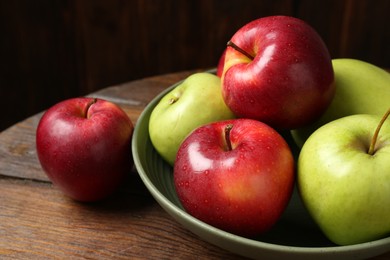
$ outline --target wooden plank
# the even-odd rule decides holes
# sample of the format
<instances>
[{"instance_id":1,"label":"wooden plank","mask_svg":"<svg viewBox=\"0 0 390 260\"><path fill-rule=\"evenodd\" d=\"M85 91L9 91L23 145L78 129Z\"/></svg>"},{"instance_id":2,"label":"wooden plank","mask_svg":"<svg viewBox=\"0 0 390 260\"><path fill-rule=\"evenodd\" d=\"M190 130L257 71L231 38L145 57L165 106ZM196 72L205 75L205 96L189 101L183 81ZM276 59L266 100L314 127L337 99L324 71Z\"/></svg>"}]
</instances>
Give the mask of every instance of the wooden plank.
<instances>
[{"instance_id":1,"label":"wooden plank","mask_svg":"<svg viewBox=\"0 0 390 260\"><path fill-rule=\"evenodd\" d=\"M35 135L37 126L43 113L41 112L7 129L0 134L0 175L45 181L49 181L47 177L41 169L37 156L35 146ZM170 74L143 79L107 88L88 95L98 97L114 102L123 108L129 116L135 125L140 114L146 105L157 95L163 90L174 83L183 79L195 71L186 71L186 72Z\"/></svg>"},{"instance_id":2,"label":"wooden plank","mask_svg":"<svg viewBox=\"0 0 390 260\"><path fill-rule=\"evenodd\" d=\"M0 122L0 130L36 113L61 100L74 96L84 95L108 86L153 75L194 68L215 66L227 41L239 27L252 20L264 16L279 14L296 16L307 21L321 34L333 57L350 57L362 59L382 67L390 67L389 31L390 17L387 13L390 7L390 1L386 0L329 0L325 1L295 0L261 1L254 0L232 1L213 0L185 1L166 0L162 1L146 1L142 0L86 1L47 0L31 1L14 0L16 1L0 1L0 31L2 36L0 42L0 97L8 97L0 102L0 111L12 111L12 113L3 113Z\"/></svg>"},{"instance_id":3,"label":"wooden plank","mask_svg":"<svg viewBox=\"0 0 390 260\"><path fill-rule=\"evenodd\" d=\"M79 203L66 197L47 180L38 163L35 152L35 130L41 114L37 114L4 131L0 135L0 259L69 259L152 259L242 259L237 256L203 241L174 221L152 198L135 170L131 171L117 192L103 201L95 203ZM91 94L92 96L103 97L118 104L126 110L135 123L145 105L165 88L194 72L188 71L180 73L158 76L111 87ZM376 259L388 259L390 253L374 258Z\"/></svg>"},{"instance_id":4,"label":"wooden plank","mask_svg":"<svg viewBox=\"0 0 390 260\"><path fill-rule=\"evenodd\" d=\"M0 133L0 175L47 181L47 176L44 174L38 161L35 146L35 137L36 127L42 114L41 113L20 122Z\"/></svg>"},{"instance_id":5,"label":"wooden plank","mask_svg":"<svg viewBox=\"0 0 390 260\"><path fill-rule=\"evenodd\" d=\"M16 179L0 178L0 259L8 259L130 259L170 259L174 258L183 259L205 258L212 259L234 259L238 257L201 240L178 224L158 206L149 194L140 194L136 192L118 192L104 201L98 203L86 204L76 202L66 197L48 183ZM133 175L133 181L139 176Z\"/></svg>"}]
</instances>

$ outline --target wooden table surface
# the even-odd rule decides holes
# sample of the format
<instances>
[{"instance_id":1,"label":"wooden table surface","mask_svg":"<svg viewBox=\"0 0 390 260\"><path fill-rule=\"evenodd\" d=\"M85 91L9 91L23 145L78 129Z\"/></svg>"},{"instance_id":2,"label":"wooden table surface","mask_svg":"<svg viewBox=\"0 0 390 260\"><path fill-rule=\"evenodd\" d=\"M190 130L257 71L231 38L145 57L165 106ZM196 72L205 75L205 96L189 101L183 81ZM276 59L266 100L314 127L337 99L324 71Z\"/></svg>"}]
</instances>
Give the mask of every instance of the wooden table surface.
<instances>
[{"instance_id":1,"label":"wooden table surface","mask_svg":"<svg viewBox=\"0 0 390 260\"><path fill-rule=\"evenodd\" d=\"M11 127L0 133L0 258L25 259L130 259L241 259L241 257L203 241L176 222L159 206L146 189L135 170L131 172L126 182L115 194L100 202L94 203L79 203L63 195L48 179L40 167L35 150L35 130L43 113L39 113ZM103 98L119 105L126 111L134 124L146 105L159 93L173 83L183 79L195 71L187 71L147 78L110 87L91 94L91 96ZM390 252L384 255L376 257L375 259L390 259Z\"/></svg>"}]
</instances>

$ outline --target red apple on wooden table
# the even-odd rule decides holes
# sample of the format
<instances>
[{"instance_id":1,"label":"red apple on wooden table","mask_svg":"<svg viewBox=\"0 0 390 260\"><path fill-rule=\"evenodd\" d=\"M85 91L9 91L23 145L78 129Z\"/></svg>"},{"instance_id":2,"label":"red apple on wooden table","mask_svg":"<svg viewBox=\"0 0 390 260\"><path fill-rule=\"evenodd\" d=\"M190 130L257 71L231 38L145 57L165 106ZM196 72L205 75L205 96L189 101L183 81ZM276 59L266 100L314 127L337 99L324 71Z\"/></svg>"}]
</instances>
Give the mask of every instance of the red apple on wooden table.
<instances>
[{"instance_id":1,"label":"red apple on wooden table","mask_svg":"<svg viewBox=\"0 0 390 260\"><path fill-rule=\"evenodd\" d=\"M258 121L249 119L232 120L220 121L202 126L193 131L183 142L179 149L174 166L174 182L177 194L183 206L189 214L209 224L229 232L245 236L252 236L262 234L271 228L277 221L287 205L291 196L294 183L295 173L293 156L289 147L283 138L273 129L267 125Z\"/></svg>"},{"instance_id":2,"label":"red apple on wooden table","mask_svg":"<svg viewBox=\"0 0 390 260\"><path fill-rule=\"evenodd\" d=\"M224 68L225 58L226 52L226 48L222 53L218 61L216 70L216 74L218 77L222 77L223 72Z\"/></svg>"},{"instance_id":3,"label":"red apple on wooden table","mask_svg":"<svg viewBox=\"0 0 390 260\"><path fill-rule=\"evenodd\" d=\"M131 139L133 131L133 124L125 112L118 106L105 100L90 98L73 98L58 103L47 110L39 122L36 134L36 147L39 160L43 169L51 181L67 195L75 200L84 201L96 201L109 195L121 184L126 174L130 172L132 166L131 145Z\"/></svg>"},{"instance_id":4,"label":"red apple on wooden table","mask_svg":"<svg viewBox=\"0 0 390 260\"><path fill-rule=\"evenodd\" d=\"M329 105L333 97L335 90L333 83L334 75L330 56L326 46L316 31L302 20L287 16L270 16L255 20L245 25L234 34L228 44L223 62L218 63L218 70L223 67L222 78L222 90L224 99L227 105L237 116L259 120L277 129L293 129L311 123L321 115Z\"/></svg>"}]
</instances>

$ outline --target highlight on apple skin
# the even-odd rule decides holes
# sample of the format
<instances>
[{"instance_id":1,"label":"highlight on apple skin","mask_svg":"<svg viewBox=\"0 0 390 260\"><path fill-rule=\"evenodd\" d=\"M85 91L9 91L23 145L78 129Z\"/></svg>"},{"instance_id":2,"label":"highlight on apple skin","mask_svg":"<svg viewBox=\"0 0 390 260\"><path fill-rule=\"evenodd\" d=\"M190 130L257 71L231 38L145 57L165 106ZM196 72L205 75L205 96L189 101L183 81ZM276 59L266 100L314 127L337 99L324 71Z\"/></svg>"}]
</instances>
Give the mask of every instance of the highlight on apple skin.
<instances>
[{"instance_id":1,"label":"highlight on apple skin","mask_svg":"<svg viewBox=\"0 0 390 260\"><path fill-rule=\"evenodd\" d=\"M222 97L221 88L221 79L215 75L207 72L199 72L191 75L181 82L166 94L165 94L152 111L149 122L149 136L154 147L162 158L171 165L173 165L178 150L181 143L188 134L196 128L204 124L221 120L231 119L235 116L225 103Z\"/></svg>"},{"instance_id":2,"label":"highlight on apple skin","mask_svg":"<svg viewBox=\"0 0 390 260\"><path fill-rule=\"evenodd\" d=\"M269 16L252 21L240 28L231 38L226 49L224 62L218 62L218 71L222 71L222 92L224 100L230 109L239 117L255 119L264 122L277 129L294 129L310 124L320 116L329 105L335 92L334 81L334 75L330 55L326 46L316 31L302 20L293 17L283 16Z\"/></svg>"},{"instance_id":3,"label":"highlight on apple skin","mask_svg":"<svg viewBox=\"0 0 390 260\"><path fill-rule=\"evenodd\" d=\"M315 221L327 237L333 242L339 245L350 245L368 242L390 235L390 120L382 121L379 115L357 114L337 119L326 124L316 130L303 145L297 164L297 182L300 195L304 204ZM380 129L377 135L375 129Z\"/></svg>"},{"instance_id":4,"label":"highlight on apple skin","mask_svg":"<svg viewBox=\"0 0 390 260\"><path fill-rule=\"evenodd\" d=\"M133 124L125 112L118 106L106 100L83 97L61 101L47 110L41 118L36 131L36 146L39 162L50 180L66 195L78 201L90 202L100 200L112 194L119 186L131 170L133 164L131 150L131 141L133 130Z\"/></svg>"},{"instance_id":5,"label":"highlight on apple skin","mask_svg":"<svg viewBox=\"0 0 390 260\"><path fill-rule=\"evenodd\" d=\"M209 224L235 234L249 237L261 234L269 230L277 221L286 207L292 194L295 176L295 165L292 153L288 145L278 132L267 125L258 121L249 119L233 119L206 124L196 129L185 139L179 149L174 166L174 182L177 195L187 212L197 218Z\"/></svg>"},{"instance_id":6,"label":"highlight on apple skin","mask_svg":"<svg viewBox=\"0 0 390 260\"><path fill-rule=\"evenodd\" d=\"M361 60L346 58L338 58L332 60L333 67L335 75L335 83L336 91L331 103L322 116L310 125L297 129L291 131L292 136L296 144L301 147L310 135L317 129L323 125L339 118L356 114L373 114L381 116L387 109L390 103L390 73L383 69L373 64Z\"/></svg>"}]
</instances>

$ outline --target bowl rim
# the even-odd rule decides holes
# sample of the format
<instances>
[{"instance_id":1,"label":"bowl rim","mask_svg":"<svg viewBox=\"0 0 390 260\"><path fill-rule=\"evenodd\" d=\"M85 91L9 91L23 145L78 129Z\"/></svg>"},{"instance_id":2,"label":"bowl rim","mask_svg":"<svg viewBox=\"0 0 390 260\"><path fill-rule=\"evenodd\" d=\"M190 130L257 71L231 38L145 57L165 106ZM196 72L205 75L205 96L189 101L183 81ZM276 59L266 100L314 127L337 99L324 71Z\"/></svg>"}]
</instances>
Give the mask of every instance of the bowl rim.
<instances>
[{"instance_id":1,"label":"bowl rim","mask_svg":"<svg viewBox=\"0 0 390 260\"><path fill-rule=\"evenodd\" d=\"M220 229L206 223L194 217L177 206L170 200L156 187L148 176L143 167L138 152L140 129L140 121L145 119L148 113L150 114L153 107L156 106L163 96L182 82L185 80L183 79L171 85L161 92L150 102L149 102L141 113L138 119L133 134L132 149L133 158L136 171L151 194L161 207L166 211L169 209L167 213L173 217L181 224L185 222L194 224L203 230L207 230L213 232L213 236L219 237L223 239L229 239L237 243L243 244L249 247L265 249L271 251L277 252L282 251L288 251L289 253L306 254L325 254L346 253L351 253L351 251L362 251L369 249L390 247L390 236L376 240L352 245L341 245L318 247L308 247L285 245L270 243L252 239L236 235ZM215 73L215 69L204 71L206 72ZM387 249L381 251L383 254L390 250ZM196 231L190 230L193 233L199 236ZM180 216L182 220L181 222L176 218ZM206 239L200 237L200 239L210 242Z\"/></svg>"}]
</instances>

